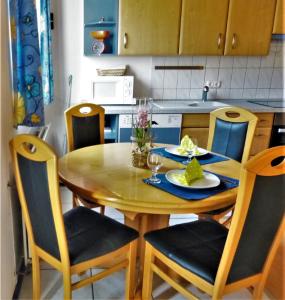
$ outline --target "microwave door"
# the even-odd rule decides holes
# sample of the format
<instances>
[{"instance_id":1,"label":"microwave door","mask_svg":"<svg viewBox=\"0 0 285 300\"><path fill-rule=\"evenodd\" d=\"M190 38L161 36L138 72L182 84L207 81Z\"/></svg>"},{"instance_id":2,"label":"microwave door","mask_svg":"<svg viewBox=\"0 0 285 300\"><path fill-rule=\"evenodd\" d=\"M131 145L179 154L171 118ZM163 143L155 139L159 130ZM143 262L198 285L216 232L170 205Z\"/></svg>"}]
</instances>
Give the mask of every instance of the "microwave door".
<instances>
[{"instance_id":1,"label":"microwave door","mask_svg":"<svg viewBox=\"0 0 285 300\"><path fill-rule=\"evenodd\" d=\"M113 104L120 103L120 100L122 96L122 89L120 81L105 81L99 82L99 81L93 83L93 98L96 104Z\"/></svg>"}]
</instances>

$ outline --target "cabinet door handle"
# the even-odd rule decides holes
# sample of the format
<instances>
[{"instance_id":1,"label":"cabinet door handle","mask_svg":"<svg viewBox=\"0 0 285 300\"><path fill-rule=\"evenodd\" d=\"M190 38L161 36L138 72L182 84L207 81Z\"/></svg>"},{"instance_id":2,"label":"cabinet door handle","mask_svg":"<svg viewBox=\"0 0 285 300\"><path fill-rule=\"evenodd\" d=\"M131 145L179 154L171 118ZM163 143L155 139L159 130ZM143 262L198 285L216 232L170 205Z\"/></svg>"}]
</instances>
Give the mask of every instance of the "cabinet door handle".
<instances>
[{"instance_id":1,"label":"cabinet door handle","mask_svg":"<svg viewBox=\"0 0 285 300\"><path fill-rule=\"evenodd\" d=\"M222 35L220 32L218 36L217 45L218 49L221 49L222 39Z\"/></svg>"},{"instance_id":2,"label":"cabinet door handle","mask_svg":"<svg viewBox=\"0 0 285 300\"><path fill-rule=\"evenodd\" d=\"M127 47L128 41L128 37L127 33L124 33L123 42L125 50Z\"/></svg>"},{"instance_id":3,"label":"cabinet door handle","mask_svg":"<svg viewBox=\"0 0 285 300\"><path fill-rule=\"evenodd\" d=\"M236 49L237 45L237 36L234 32L232 40L232 49Z\"/></svg>"}]
</instances>

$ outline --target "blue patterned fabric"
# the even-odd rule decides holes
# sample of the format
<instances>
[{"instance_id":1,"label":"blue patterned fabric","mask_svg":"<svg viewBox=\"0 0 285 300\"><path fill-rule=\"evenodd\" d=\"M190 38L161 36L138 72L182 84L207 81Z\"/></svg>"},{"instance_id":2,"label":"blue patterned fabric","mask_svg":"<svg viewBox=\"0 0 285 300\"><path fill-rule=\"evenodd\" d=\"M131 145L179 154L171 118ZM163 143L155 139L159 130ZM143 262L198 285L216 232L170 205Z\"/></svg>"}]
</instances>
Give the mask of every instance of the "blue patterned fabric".
<instances>
[{"instance_id":1,"label":"blue patterned fabric","mask_svg":"<svg viewBox=\"0 0 285 300\"><path fill-rule=\"evenodd\" d=\"M42 47L42 51L40 51L39 35L37 15L36 0L9 0L9 15L10 21L12 65L12 73L14 96L14 125L39 126L44 125L44 97L46 103L50 103L52 98L48 94L52 95L53 86L51 84L49 79L49 86L46 81L47 76L52 79L51 58L47 47L41 34ZM45 15L41 15L41 24L47 24L47 29L49 22L49 18ZM48 64L46 59L47 55L49 55ZM41 0L47 2L48 0Z\"/></svg>"},{"instance_id":2,"label":"blue patterned fabric","mask_svg":"<svg viewBox=\"0 0 285 300\"><path fill-rule=\"evenodd\" d=\"M195 158L199 161L200 165L203 165L215 163L229 160L229 158L223 157L210 152L206 154ZM165 148L155 148L151 150L151 151L166 158L171 159L175 161L180 163L184 163L187 159L187 157L184 157L173 155L172 154L165 151Z\"/></svg>"},{"instance_id":3,"label":"blue patterned fabric","mask_svg":"<svg viewBox=\"0 0 285 300\"><path fill-rule=\"evenodd\" d=\"M41 18L39 23L40 41L41 62L42 68L42 74L43 96L44 104L47 105L53 102L54 95L53 91L54 89L53 76L52 53L52 49L51 45L52 45L51 33L50 24L50 0L40 0L40 18Z\"/></svg>"},{"instance_id":4,"label":"blue patterned fabric","mask_svg":"<svg viewBox=\"0 0 285 300\"><path fill-rule=\"evenodd\" d=\"M162 181L158 184L156 183L152 183L147 179L143 179L143 183L144 182L155 187L185 200L199 200L204 199L217 194L236 187L239 185L239 180L218 174L212 173L219 177L221 183L217 187L205 189L190 189L181 187L174 185L167 180L164 174L158 174L157 177Z\"/></svg>"}]
</instances>

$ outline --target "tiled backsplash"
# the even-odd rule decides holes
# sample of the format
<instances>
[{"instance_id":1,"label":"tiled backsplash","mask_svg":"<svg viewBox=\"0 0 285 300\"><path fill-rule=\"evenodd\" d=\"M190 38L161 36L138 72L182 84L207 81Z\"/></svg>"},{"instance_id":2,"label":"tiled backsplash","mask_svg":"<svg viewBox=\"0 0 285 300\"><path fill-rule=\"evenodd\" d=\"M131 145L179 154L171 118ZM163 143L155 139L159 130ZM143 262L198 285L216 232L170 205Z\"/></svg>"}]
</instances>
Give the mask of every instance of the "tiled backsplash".
<instances>
[{"instance_id":1,"label":"tiled backsplash","mask_svg":"<svg viewBox=\"0 0 285 300\"><path fill-rule=\"evenodd\" d=\"M152 90L152 97L158 99L201 99L203 86L206 81L221 81L221 88L210 88L208 99L284 99L284 42L279 41L271 42L271 46L269 55L264 57L253 57L207 56L163 57L153 57L152 62L152 72L151 76ZM204 70L155 70L154 66L179 65L183 66L196 65L200 65L204 66Z\"/></svg>"}]
</instances>

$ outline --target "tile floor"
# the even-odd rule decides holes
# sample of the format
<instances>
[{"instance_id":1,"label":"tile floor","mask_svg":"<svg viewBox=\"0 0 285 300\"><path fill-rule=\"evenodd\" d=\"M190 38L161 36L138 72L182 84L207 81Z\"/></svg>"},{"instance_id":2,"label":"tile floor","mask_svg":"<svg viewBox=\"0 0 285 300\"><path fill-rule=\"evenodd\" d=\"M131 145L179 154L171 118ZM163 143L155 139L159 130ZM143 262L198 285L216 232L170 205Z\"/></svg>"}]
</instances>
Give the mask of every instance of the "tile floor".
<instances>
[{"instance_id":1,"label":"tile floor","mask_svg":"<svg viewBox=\"0 0 285 300\"><path fill-rule=\"evenodd\" d=\"M121 271L93 284L74 291L72 295L74 299L96 299L100 300L119 299L124 299L124 294L125 272ZM55 270L50 266L43 262L41 265L41 290L43 299L63 299L63 294L61 273ZM155 276L154 280L153 299L162 299L181 300L185 298L177 293L175 290ZM32 278L31 273L25 276L22 287L19 299L32 299ZM61 188L63 211L65 212L71 208L71 193L65 188ZM223 299L239 300L251 299L251 295L248 290L243 290L238 293L232 294ZM194 219L196 217L189 215L178 215L171 217L171 224L183 223ZM105 213L121 222L123 221L123 215L115 210L114 209L107 208ZM210 299L207 295L200 292L192 286L189 286L190 291L191 290L202 299ZM87 276L100 271L92 268L88 274L82 275ZM76 281L78 277L74 276L72 281ZM265 295L264 300L270 299Z\"/></svg>"}]
</instances>

